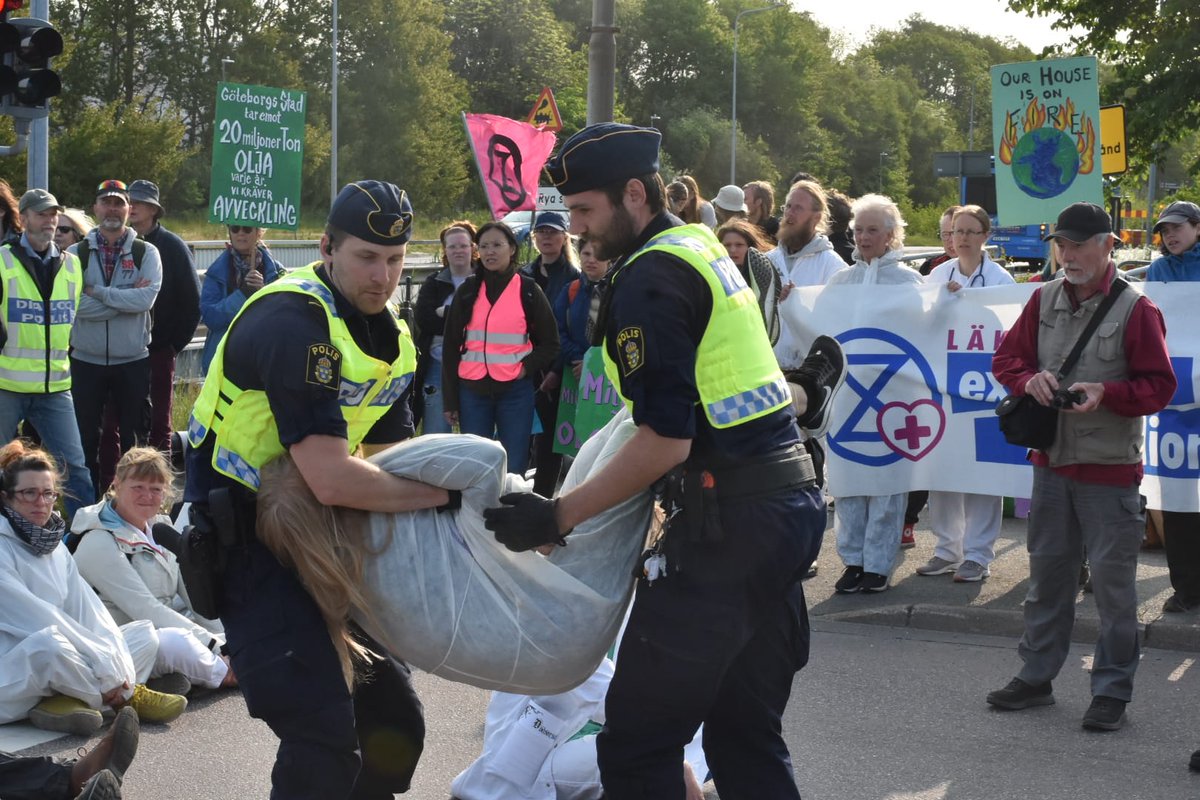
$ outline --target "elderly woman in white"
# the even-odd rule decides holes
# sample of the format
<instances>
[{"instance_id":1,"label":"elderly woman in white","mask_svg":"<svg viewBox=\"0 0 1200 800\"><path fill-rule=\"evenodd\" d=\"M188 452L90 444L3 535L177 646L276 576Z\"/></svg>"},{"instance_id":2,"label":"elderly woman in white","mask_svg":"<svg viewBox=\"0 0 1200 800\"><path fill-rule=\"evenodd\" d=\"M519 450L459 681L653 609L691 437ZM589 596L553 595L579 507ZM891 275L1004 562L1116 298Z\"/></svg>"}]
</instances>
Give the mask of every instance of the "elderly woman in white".
<instances>
[{"instance_id":1,"label":"elderly woman in white","mask_svg":"<svg viewBox=\"0 0 1200 800\"><path fill-rule=\"evenodd\" d=\"M838 552L846 568L835 585L837 593L880 592L888 588L890 575L899 546L908 494L904 492L890 495L837 497L835 510ZM850 284L921 284L922 275L902 263L905 223L899 209L890 198L869 193L852 204L855 264L834 274L827 285Z\"/></svg>"}]
</instances>

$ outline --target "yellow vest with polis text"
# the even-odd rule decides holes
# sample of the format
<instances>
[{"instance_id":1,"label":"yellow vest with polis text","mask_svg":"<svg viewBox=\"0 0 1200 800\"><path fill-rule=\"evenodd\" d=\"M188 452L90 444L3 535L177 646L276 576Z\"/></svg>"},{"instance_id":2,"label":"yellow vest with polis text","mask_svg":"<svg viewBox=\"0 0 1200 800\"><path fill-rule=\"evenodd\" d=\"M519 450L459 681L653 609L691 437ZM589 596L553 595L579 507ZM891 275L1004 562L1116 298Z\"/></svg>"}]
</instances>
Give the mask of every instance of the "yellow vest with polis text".
<instances>
[{"instance_id":1,"label":"yellow vest with polis text","mask_svg":"<svg viewBox=\"0 0 1200 800\"><path fill-rule=\"evenodd\" d=\"M398 318L399 356L392 364L362 353L336 308L332 290L315 274L316 264L294 271L257 291L238 312L217 349L202 390L194 406L188 433L190 446L199 447L210 435L214 436L212 465L216 471L257 492L262 467L285 452L264 390L242 390L224 375L224 349L241 315L253 304L283 292L299 293L317 299L325 312L332 346L326 351L309 354L316 377L336 374L335 363L340 361L339 407L347 424L347 450L352 453L377 421L389 410L411 383L416 363L416 351L406 324Z\"/></svg>"},{"instance_id":2,"label":"yellow vest with polis text","mask_svg":"<svg viewBox=\"0 0 1200 800\"><path fill-rule=\"evenodd\" d=\"M60 392L71 388L68 354L71 328L75 317L83 287L83 275L79 261L73 254L61 253L61 265L55 276L49 300L45 301L35 278L18 259L12 249L21 245L13 244L0 248L0 274L4 295L4 321L8 338L0 354L0 389L26 394Z\"/></svg>"},{"instance_id":3,"label":"yellow vest with polis text","mask_svg":"<svg viewBox=\"0 0 1200 800\"><path fill-rule=\"evenodd\" d=\"M711 230L703 224L693 224L669 229L654 237L622 266L620 272L629 269L640 256L656 251L671 254L694 268L704 279L712 294L712 311L697 351L695 379L704 413L714 428L728 428L766 415L790 405L791 394L771 348L755 296ZM613 385L620 388L620 368L611 357L606 345L603 350L606 373Z\"/></svg>"}]
</instances>

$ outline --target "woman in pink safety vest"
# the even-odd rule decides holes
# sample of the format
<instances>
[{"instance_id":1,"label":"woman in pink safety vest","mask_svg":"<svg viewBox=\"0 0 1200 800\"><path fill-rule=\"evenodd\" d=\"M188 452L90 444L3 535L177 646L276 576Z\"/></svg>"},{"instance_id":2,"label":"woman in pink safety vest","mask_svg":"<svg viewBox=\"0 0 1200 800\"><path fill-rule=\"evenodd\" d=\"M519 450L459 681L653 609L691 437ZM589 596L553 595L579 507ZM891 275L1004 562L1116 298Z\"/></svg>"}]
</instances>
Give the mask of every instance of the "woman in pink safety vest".
<instances>
[{"instance_id":1,"label":"woman in pink safety vest","mask_svg":"<svg viewBox=\"0 0 1200 800\"><path fill-rule=\"evenodd\" d=\"M496 439L506 448L509 472L523 474L527 466L534 408L534 388L531 376L551 367L559 351L557 324L547 298L532 279L517 273L517 240L511 229L501 222L483 224L475 237L481 265L457 290L446 315L443 357L443 397L445 418L452 425L457 424L462 432Z\"/></svg>"}]
</instances>

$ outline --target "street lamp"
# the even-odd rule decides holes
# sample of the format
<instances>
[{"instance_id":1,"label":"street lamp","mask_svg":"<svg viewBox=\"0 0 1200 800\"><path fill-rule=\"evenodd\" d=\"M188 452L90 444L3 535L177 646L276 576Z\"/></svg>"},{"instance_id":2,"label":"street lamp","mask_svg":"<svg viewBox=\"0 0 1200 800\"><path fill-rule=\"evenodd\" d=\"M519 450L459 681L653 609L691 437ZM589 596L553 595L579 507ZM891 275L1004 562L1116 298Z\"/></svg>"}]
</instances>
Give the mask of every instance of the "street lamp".
<instances>
[{"instance_id":1,"label":"street lamp","mask_svg":"<svg viewBox=\"0 0 1200 800\"><path fill-rule=\"evenodd\" d=\"M879 193L882 195L884 183L884 160L891 155L887 152L880 152L879 157Z\"/></svg>"},{"instance_id":2,"label":"street lamp","mask_svg":"<svg viewBox=\"0 0 1200 800\"><path fill-rule=\"evenodd\" d=\"M655 114L651 114L649 118L652 128L657 128L657 121L661 120L661 116Z\"/></svg>"},{"instance_id":3,"label":"street lamp","mask_svg":"<svg viewBox=\"0 0 1200 800\"><path fill-rule=\"evenodd\" d=\"M227 65L235 63L234 59L226 57L222 57L221 61L222 83L226 82L226 71Z\"/></svg>"},{"instance_id":4,"label":"street lamp","mask_svg":"<svg viewBox=\"0 0 1200 800\"><path fill-rule=\"evenodd\" d=\"M746 15L761 12L774 10L785 7L787 4L783 2L775 2L768 6L743 10L735 16L733 39L732 105L731 118L731 145L730 184L736 185L737 103L737 81L738 41L740 22L741 18Z\"/></svg>"},{"instance_id":5,"label":"street lamp","mask_svg":"<svg viewBox=\"0 0 1200 800\"><path fill-rule=\"evenodd\" d=\"M331 207L338 193L338 68L338 0L332 1L331 21L331 136L330 197Z\"/></svg>"}]
</instances>

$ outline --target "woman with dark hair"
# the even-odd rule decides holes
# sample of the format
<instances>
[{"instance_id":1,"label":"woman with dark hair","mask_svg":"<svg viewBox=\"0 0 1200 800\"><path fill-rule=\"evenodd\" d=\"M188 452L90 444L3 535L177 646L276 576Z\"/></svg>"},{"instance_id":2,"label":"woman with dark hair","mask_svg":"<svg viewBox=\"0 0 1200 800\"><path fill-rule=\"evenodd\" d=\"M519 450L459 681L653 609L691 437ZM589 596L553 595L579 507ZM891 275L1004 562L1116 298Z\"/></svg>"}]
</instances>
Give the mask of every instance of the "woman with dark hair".
<instances>
[{"instance_id":1,"label":"woman with dark hair","mask_svg":"<svg viewBox=\"0 0 1200 800\"><path fill-rule=\"evenodd\" d=\"M757 298L771 344L776 344L780 334L780 324L777 312L782 283L781 276L764 253L771 247L763 240L760 227L746 219L733 219L722 225L715 233Z\"/></svg>"},{"instance_id":2,"label":"woman with dark hair","mask_svg":"<svg viewBox=\"0 0 1200 800\"><path fill-rule=\"evenodd\" d=\"M445 317L455 292L469 277L476 265L477 253L474 242L476 231L475 225L466 219L449 222L439 233L442 249L442 269L430 275L422 284L415 307L417 333L416 344L419 354L414 383L418 390L412 393L414 425L422 424L422 433L448 433L452 430L445 420L443 404L442 369Z\"/></svg>"},{"instance_id":3,"label":"woman with dark hair","mask_svg":"<svg viewBox=\"0 0 1200 800\"><path fill-rule=\"evenodd\" d=\"M7 181L0 179L0 244L18 240L23 230L21 219L18 208L18 201Z\"/></svg>"},{"instance_id":4,"label":"woman with dark hair","mask_svg":"<svg viewBox=\"0 0 1200 800\"><path fill-rule=\"evenodd\" d=\"M853 256L854 242L849 230L852 216L850 199L846 195L835 189L825 189L828 212L827 222L828 228L826 235L833 246L836 253L849 265L853 265L855 261Z\"/></svg>"},{"instance_id":5,"label":"woman with dark hair","mask_svg":"<svg viewBox=\"0 0 1200 800\"><path fill-rule=\"evenodd\" d=\"M208 328L201 362L202 373L206 373L220 341L240 309L256 291L280 277L281 271L262 239L265 229L251 226L229 225L229 242L225 251L215 259L207 271L203 283L200 300L202 319Z\"/></svg>"},{"instance_id":6,"label":"woman with dark hair","mask_svg":"<svg viewBox=\"0 0 1200 800\"><path fill-rule=\"evenodd\" d=\"M683 175L676 178L677 181L684 184L688 190L690 201L695 204L697 216L696 220L684 220L690 222L696 221L706 225L713 230L717 227L717 216L711 203L704 198L695 179L689 175Z\"/></svg>"},{"instance_id":7,"label":"woman with dark hair","mask_svg":"<svg viewBox=\"0 0 1200 800\"><path fill-rule=\"evenodd\" d=\"M480 262L476 272L457 289L447 313L444 333L442 374L444 415L448 424L458 424L461 431L499 440L506 450L509 472L523 474L527 466L534 408L534 389L529 376L551 367L559 351L558 328L548 300L532 278L517 273L518 240L512 230L501 222L489 222L480 228L475 239Z\"/></svg>"},{"instance_id":8,"label":"woman with dark hair","mask_svg":"<svg viewBox=\"0 0 1200 800\"><path fill-rule=\"evenodd\" d=\"M673 214L681 219L684 223L693 224L700 222L698 203L697 198L691 194L686 184L679 180L675 180L666 186L667 201L669 209Z\"/></svg>"}]
</instances>

